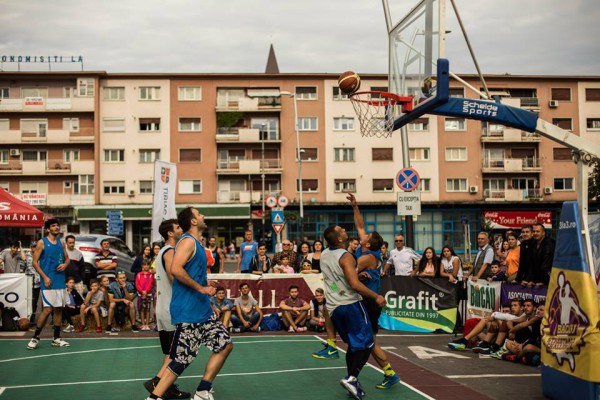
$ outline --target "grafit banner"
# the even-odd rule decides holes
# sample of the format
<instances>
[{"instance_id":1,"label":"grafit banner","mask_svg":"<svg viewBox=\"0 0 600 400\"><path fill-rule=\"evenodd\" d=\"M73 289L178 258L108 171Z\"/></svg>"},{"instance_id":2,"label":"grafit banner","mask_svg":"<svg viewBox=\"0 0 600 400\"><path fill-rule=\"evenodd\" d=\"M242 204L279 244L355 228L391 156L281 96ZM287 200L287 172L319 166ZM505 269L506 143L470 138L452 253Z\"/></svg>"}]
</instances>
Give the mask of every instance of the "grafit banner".
<instances>
[{"instance_id":1,"label":"grafit banner","mask_svg":"<svg viewBox=\"0 0 600 400\"><path fill-rule=\"evenodd\" d=\"M467 285L468 296L467 311L467 318L483 318L489 315L500 308L501 288L502 282L489 282L485 280L478 280L475 282L469 279Z\"/></svg>"},{"instance_id":2,"label":"grafit banner","mask_svg":"<svg viewBox=\"0 0 600 400\"><path fill-rule=\"evenodd\" d=\"M381 284L381 294L385 297L387 304L383 310L378 324L384 329L417 332L432 332L439 329L450 334L454 330L457 314L457 292L456 285L450 283L447 279L439 278L420 278L400 276L382 277Z\"/></svg>"}]
</instances>

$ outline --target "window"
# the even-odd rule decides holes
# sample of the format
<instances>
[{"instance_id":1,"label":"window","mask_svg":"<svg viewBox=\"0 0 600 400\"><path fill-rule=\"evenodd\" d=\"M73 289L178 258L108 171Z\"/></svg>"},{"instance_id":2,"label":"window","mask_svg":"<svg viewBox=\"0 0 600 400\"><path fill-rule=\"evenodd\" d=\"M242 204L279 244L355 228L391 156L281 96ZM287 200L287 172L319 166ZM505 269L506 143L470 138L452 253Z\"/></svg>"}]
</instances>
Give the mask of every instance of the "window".
<instances>
[{"instance_id":1,"label":"window","mask_svg":"<svg viewBox=\"0 0 600 400\"><path fill-rule=\"evenodd\" d=\"M140 149L139 152L139 157L140 155L139 162L142 163L152 163L156 160L160 158L160 149Z\"/></svg>"},{"instance_id":2,"label":"window","mask_svg":"<svg viewBox=\"0 0 600 400\"><path fill-rule=\"evenodd\" d=\"M108 101L121 101L125 100L125 88L123 87L104 87L103 90L103 100Z\"/></svg>"},{"instance_id":3,"label":"window","mask_svg":"<svg viewBox=\"0 0 600 400\"><path fill-rule=\"evenodd\" d=\"M464 98L464 88L460 87L453 87L449 88L449 93L450 97L453 97Z\"/></svg>"},{"instance_id":4,"label":"window","mask_svg":"<svg viewBox=\"0 0 600 400\"><path fill-rule=\"evenodd\" d=\"M65 162L69 162L78 161L80 160L80 150L76 149L72 150L63 150L63 158Z\"/></svg>"},{"instance_id":5,"label":"window","mask_svg":"<svg viewBox=\"0 0 600 400\"><path fill-rule=\"evenodd\" d=\"M106 149L108 150L104 150L104 161L107 162L124 162L124 150L122 149Z\"/></svg>"},{"instance_id":6,"label":"window","mask_svg":"<svg viewBox=\"0 0 600 400\"><path fill-rule=\"evenodd\" d=\"M551 100L567 101L571 101L571 89L569 88L552 88L551 91Z\"/></svg>"},{"instance_id":7,"label":"window","mask_svg":"<svg viewBox=\"0 0 600 400\"><path fill-rule=\"evenodd\" d=\"M445 118L445 130L448 131L462 131L466 130L466 123L464 118Z\"/></svg>"},{"instance_id":8,"label":"window","mask_svg":"<svg viewBox=\"0 0 600 400\"><path fill-rule=\"evenodd\" d=\"M10 192L9 184L10 183L6 181L2 181L1 183L0 181L0 187L9 192Z\"/></svg>"},{"instance_id":9,"label":"window","mask_svg":"<svg viewBox=\"0 0 600 400\"><path fill-rule=\"evenodd\" d=\"M354 118L342 117L337 117L339 118L334 118L334 130L344 130L349 131L354 130Z\"/></svg>"},{"instance_id":10,"label":"window","mask_svg":"<svg viewBox=\"0 0 600 400\"><path fill-rule=\"evenodd\" d=\"M86 79L78 79L78 96L81 97L93 97L94 95L94 79L88 78L84 78Z\"/></svg>"},{"instance_id":11,"label":"window","mask_svg":"<svg viewBox=\"0 0 600 400\"><path fill-rule=\"evenodd\" d=\"M160 87L140 87L139 95L139 99L142 100L159 100L160 98Z\"/></svg>"},{"instance_id":12,"label":"window","mask_svg":"<svg viewBox=\"0 0 600 400\"><path fill-rule=\"evenodd\" d=\"M445 157L446 161L467 161L467 148L465 147L447 147L445 150Z\"/></svg>"},{"instance_id":13,"label":"window","mask_svg":"<svg viewBox=\"0 0 600 400\"><path fill-rule=\"evenodd\" d=\"M450 179L446 179L446 192L466 192L467 190L467 179L463 178L448 178Z\"/></svg>"},{"instance_id":14,"label":"window","mask_svg":"<svg viewBox=\"0 0 600 400\"><path fill-rule=\"evenodd\" d=\"M41 138L46 137L47 133L48 121L45 119L21 119L20 121L21 125L21 129L22 133L27 134L33 134L37 137Z\"/></svg>"},{"instance_id":15,"label":"window","mask_svg":"<svg viewBox=\"0 0 600 400\"><path fill-rule=\"evenodd\" d=\"M187 87L183 86L178 88L178 101L200 101L202 96L202 91L200 86L193 86Z\"/></svg>"},{"instance_id":16,"label":"window","mask_svg":"<svg viewBox=\"0 0 600 400\"><path fill-rule=\"evenodd\" d=\"M429 161L430 159L430 149L428 148L411 148L409 149L410 159L412 161Z\"/></svg>"},{"instance_id":17,"label":"window","mask_svg":"<svg viewBox=\"0 0 600 400\"><path fill-rule=\"evenodd\" d=\"M106 132L125 132L125 119L123 118L103 118L103 131Z\"/></svg>"},{"instance_id":18,"label":"window","mask_svg":"<svg viewBox=\"0 0 600 400\"><path fill-rule=\"evenodd\" d=\"M318 149L316 148L301 148L301 157L302 161L317 161L318 159Z\"/></svg>"},{"instance_id":19,"label":"window","mask_svg":"<svg viewBox=\"0 0 600 400\"><path fill-rule=\"evenodd\" d=\"M586 88L585 91L586 101L593 102L600 101L600 88Z\"/></svg>"},{"instance_id":20,"label":"window","mask_svg":"<svg viewBox=\"0 0 600 400\"><path fill-rule=\"evenodd\" d=\"M179 161L182 162L200 162L201 160L201 149L179 149Z\"/></svg>"},{"instance_id":21,"label":"window","mask_svg":"<svg viewBox=\"0 0 600 400\"><path fill-rule=\"evenodd\" d=\"M9 162L9 150L0 150L0 164L8 164Z\"/></svg>"},{"instance_id":22,"label":"window","mask_svg":"<svg viewBox=\"0 0 600 400\"><path fill-rule=\"evenodd\" d=\"M103 193L106 194L112 195L113 194L124 194L125 192L125 182L123 181L106 181L108 182L104 182L103 189Z\"/></svg>"},{"instance_id":23,"label":"window","mask_svg":"<svg viewBox=\"0 0 600 400\"><path fill-rule=\"evenodd\" d=\"M409 123L408 126L408 130L411 131L428 131L429 129L429 119L427 118L417 118Z\"/></svg>"},{"instance_id":24,"label":"window","mask_svg":"<svg viewBox=\"0 0 600 400\"><path fill-rule=\"evenodd\" d=\"M394 179L373 179L372 183L374 192L391 192L393 191Z\"/></svg>"},{"instance_id":25,"label":"window","mask_svg":"<svg viewBox=\"0 0 600 400\"><path fill-rule=\"evenodd\" d=\"M299 117L298 120L298 129L301 131L316 131L317 129L317 117Z\"/></svg>"},{"instance_id":26,"label":"window","mask_svg":"<svg viewBox=\"0 0 600 400\"><path fill-rule=\"evenodd\" d=\"M571 161L572 159L571 150L567 148L553 148L553 160L556 161Z\"/></svg>"},{"instance_id":27,"label":"window","mask_svg":"<svg viewBox=\"0 0 600 400\"><path fill-rule=\"evenodd\" d=\"M344 162L355 161L354 154L356 149L352 148L334 148L334 161L339 162Z\"/></svg>"},{"instance_id":28,"label":"window","mask_svg":"<svg viewBox=\"0 0 600 400\"><path fill-rule=\"evenodd\" d=\"M318 180L316 179L303 179L302 182L303 192L318 192ZM298 191L299 185L299 180L296 180L296 191Z\"/></svg>"},{"instance_id":29,"label":"window","mask_svg":"<svg viewBox=\"0 0 600 400\"><path fill-rule=\"evenodd\" d=\"M355 179L335 179L334 182L334 190L336 193L349 192L356 192L356 184Z\"/></svg>"},{"instance_id":30,"label":"window","mask_svg":"<svg viewBox=\"0 0 600 400\"><path fill-rule=\"evenodd\" d=\"M21 182L20 185L20 194L41 193L48 193L48 183L46 182Z\"/></svg>"},{"instance_id":31,"label":"window","mask_svg":"<svg viewBox=\"0 0 600 400\"><path fill-rule=\"evenodd\" d=\"M372 161L393 161L393 148L373 148L372 151Z\"/></svg>"},{"instance_id":32,"label":"window","mask_svg":"<svg viewBox=\"0 0 600 400\"><path fill-rule=\"evenodd\" d=\"M154 181L150 180L142 180L140 181L139 192L141 194L151 194L153 193L153 189Z\"/></svg>"},{"instance_id":33,"label":"window","mask_svg":"<svg viewBox=\"0 0 600 400\"><path fill-rule=\"evenodd\" d=\"M10 120L8 119L0 119L0 131L5 130L9 130L10 128Z\"/></svg>"},{"instance_id":34,"label":"window","mask_svg":"<svg viewBox=\"0 0 600 400\"><path fill-rule=\"evenodd\" d=\"M9 98L9 88L5 87L0 87L0 99L5 99Z\"/></svg>"},{"instance_id":35,"label":"window","mask_svg":"<svg viewBox=\"0 0 600 400\"><path fill-rule=\"evenodd\" d=\"M350 97L349 96L341 91L339 87L338 88L337 86L332 88L333 90L333 100L346 100Z\"/></svg>"},{"instance_id":36,"label":"window","mask_svg":"<svg viewBox=\"0 0 600 400\"><path fill-rule=\"evenodd\" d=\"M554 178L554 190L557 191L573 191L574 189L574 178Z\"/></svg>"},{"instance_id":37,"label":"window","mask_svg":"<svg viewBox=\"0 0 600 400\"><path fill-rule=\"evenodd\" d=\"M23 150L22 153L22 160L25 161L45 161L47 158L47 152L45 151L31 150Z\"/></svg>"},{"instance_id":38,"label":"window","mask_svg":"<svg viewBox=\"0 0 600 400\"><path fill-rule=\"evenodd\" d=\"M587 118L586 123L587 129L590 130L600 130L600 118Z\"/></svg>"},{"instance_id":39,"label":"window","mask_svg":"<svg viewBox=\"0 0 600 400\"><path fill-rule=\"evenodd\" d=\"M22 98L33 97L40 97L47 98L48 96L48 88L40 87L23 87L21 90L21 96Z\"/></svg>"},{"instance_id":40,"label":"window","mask_svg":"<svg viewBox=\"0 0 600 400\"><path fill-rule=\"evenodd\" d=\"M431 179L429 178L421 178L420 181L418 188L418 190L425 192L429 192L431 190L430 187L430 183Z\"/></svg>"},{"instance_id":41,"label":"window","mask_svg":"<svg viewBox=\"0 0 600 400\"><path fill-rule=\"evenodd\" d=\"M181 117L183 118L179 118L179 131L182 132L200 132L202 129L201 122L201 118L199 117L195 118L189 117Z\"/></svg>"},{"instance_id":42,"label":"window","mask_svg":"<svg viewBox=\"0 0 600 400\"><path fill-rule=\"evenodd\" d=\"M94 175L80 175L77 182L75 182L74 187L74 194L94 194Z\"/></svg>"},{"instance_id":43,"label":"window","mask_svg":"<svg viewBox=\"0 0 600 400\"><path fill-rule=\"evenodd\" d=\"M66 130L72 133L78 132L80 131L80 127L79 118L63 118L63 130Z\"/></svg>"},{"instance_id":44,"label":"window","mask_svg":"<svg viewBox=\"0 0 600 400\"><path fill-rule=\"evenodd\" d=\"M160 132L160 118L140 118L139 121L139 131L156 132Z\"/></svg>"},{"instance_id":45,"label":"window","mask_svg":"<svg viewBox=\"0 0 600 400\"><path fill-rule=\"evenodd\" d=\"M565 130L571 131L572 129L572 119L570 118L553 118L552 120L552 124L557 126Z\"/></svg>"},{"instance_id":46,"label":"window","mask_svg":"<svg viewBox=\"0 0 600 400\"><path fill-rule=\"evenodd\" d=\"M317 98L317 88L313 86L298 86L300 87L296 87L295 94L296 92L296 98L299 100L316 100Z\"/></svg>"},{"instance_id":47,"label":"window","mask_svg":"<svg viewBox=\"0 0 600 400\"><path fill-rule=\"evenodd\" d=\"M200 180L180 180L179 183L179 193L182 194L201 194L202 192L202 181Z\"/></svg>"},{"instance_id":48,"label":"window","mask_svg":"<svg viewBox=\"0 0 600 400\"><path fill-rule=\"evenodd\" d=\"M75 95L76 91L76 87L64 87L63 90L63 97L66 98L73 98Z\"/></svg>"}]
</instances>

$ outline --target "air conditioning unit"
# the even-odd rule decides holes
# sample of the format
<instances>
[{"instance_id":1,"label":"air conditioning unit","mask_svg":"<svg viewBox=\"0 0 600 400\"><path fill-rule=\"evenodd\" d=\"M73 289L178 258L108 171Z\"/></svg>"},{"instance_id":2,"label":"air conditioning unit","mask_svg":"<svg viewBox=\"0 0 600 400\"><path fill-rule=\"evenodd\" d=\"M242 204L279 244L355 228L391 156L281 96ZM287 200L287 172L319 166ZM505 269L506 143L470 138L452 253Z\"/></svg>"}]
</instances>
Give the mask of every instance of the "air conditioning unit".
<instances>
[{"instance_id":1,"label":"air conditioning unit","mask_svg":"<svg viewBox=\"0 0 600 400\"><path fill-rule=\"evenodd\" d=\"M477 193L478 191L478 186L470 186L469 188L469 192L472 193Z\"/></svg>"},{"instance_id":2,"label":"air conditioning unit","mask_svg":"<svg viewBox=\"0 0 600 400\"><path fill-rule=\"evenodd\" d=\"M558 102L557 100L550 100L549 103L549 107L552 108L557 108L559 103Z\"/></svg>"},{"instance_id":3,"label":"air conditioning unit","mask_svg":"<svg viewBox=\"0 0 600 400\"><path fill-rule=\"evenodd\" d=\"M544 194L549 195L550 193L551 195L553 191L552 187L544 187Z\"/></svg>"},{"instance_id":4,"label":"air conditioning unit","mask_svg":"<svg viewBox=\"0 0 600 400\"><path fill-rule=\"evenodd\" d=\"M19 154L21 154L19 149L10 149L10 156L13 156L17 157L21 155Z\"/></svg>"},{"instance_id":5,"label":"air conditioning unit","mask_svg":"<svg viewBox=\"0 0 600 400\"><path fill-rule=\"evenodd\" d=\"M135 196L135 192L134 190L130 190L128 195L129 197L133 197Z\"/></svg>"}]
</instances>

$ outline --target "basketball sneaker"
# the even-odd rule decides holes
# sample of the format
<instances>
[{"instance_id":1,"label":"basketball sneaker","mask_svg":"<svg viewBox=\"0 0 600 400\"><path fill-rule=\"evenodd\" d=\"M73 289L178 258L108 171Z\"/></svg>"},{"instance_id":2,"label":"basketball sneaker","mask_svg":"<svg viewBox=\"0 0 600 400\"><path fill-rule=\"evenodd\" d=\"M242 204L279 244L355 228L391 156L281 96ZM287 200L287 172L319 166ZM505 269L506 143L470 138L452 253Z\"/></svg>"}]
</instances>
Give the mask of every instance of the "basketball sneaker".
<instances>
[{"instance_id":1,"label":"basketball sneaker","mask_svg":"<svg viewBox=\"0 0 600 400\"><path fill-rule=\"evenodd\" d=\"M400 377L396 374L392 374L394 375L385 375L383 380L380 384L376 385L376 388L381 389L387 389L393 386L401 381Z\"/></svg>"},{"instance_id":2,"label":"basketball sneaker","mask_svg":"<svg viewBox=\"0 0 600 400\"><path fill-rule=\"evenodd\" d=\"M32 350L36 349L39 342L39 339L35 338L32 338L28 344L27 347L27 349Z\"/></svg>"},{"instance_id":3,"label":"basketball sneaker","mask_svg":"<svg viewBox=\"0 0 600 400\"><path fill-rule=\"evenodd\" d=\"M51 344L54 347L69 347L70 345L69 343L65 341L61 338L57 338L53 340Z\"/></svg>"},{"instance_id":4,"label":"basketball sneaker","mask_svg":"<svg viewBox=\"0 0 600 400\"><path fill-rule=\"evenodd\" d=\"M63 328L63 332L67 333L74 332L75 330L74 326L70 324L64 329Z\"/></svg>"},{"instance_id":5,"label":"basketball sneaker","mask_svg":"<svg viewBox=\"0 0 600 400\"><path fill-rule=\"evenodd\" d=\"M312 357L319 359L337 359L339 358L339 354L338 349L333 347L328 344L324 344L324 348L321 350L317 352L312 353Z\"/></svg>"},{"instance_id":6,"label":"basketball sneaker","mask_svg":"<svg viewBox=\"0 0 600 400\"><path fill-rule=\"evenodd\" d=\"M172 384L165 392L163 395L164 400L165 399L190 399L191 395L190 393L181 391L176 384Z\"/></svg>"},{"instance_id":7,"label":"basketball sneaker","mask_svg":"<svg viewBox=\"0 0 600 400\"><path fill-rule=\"evenodd\" d=\"M459 339L458 339L447 344L448 347L453 350L462 351L466 350L468 343L468 342L464 337Z\"/></svg>"},{"instance_id":8,"label":"basketball sneaker","mask_svg":"<svg viewBox=\"0 0 600 400\"><path fill-rule=\"evenodd\" d=\"M362 400L364 391L359 392L358 385L359 385L358 381L355 377L351 376L346 376L340 380L340 383L343 388L347 390L348 394L352 396L355 400Z\"/></svg>"},{"instance_id":9,"label":"basketball sneaker","mask_svg":"<svg viewBox=\"0 0 600 400\"><path fill-rule=\"evenodd\" d=\"M206 390L200 391L196 391L195 396L194 394L193 400L214 400L213 392L212 388L210 391Z\"/></svg>"}]
</instances>

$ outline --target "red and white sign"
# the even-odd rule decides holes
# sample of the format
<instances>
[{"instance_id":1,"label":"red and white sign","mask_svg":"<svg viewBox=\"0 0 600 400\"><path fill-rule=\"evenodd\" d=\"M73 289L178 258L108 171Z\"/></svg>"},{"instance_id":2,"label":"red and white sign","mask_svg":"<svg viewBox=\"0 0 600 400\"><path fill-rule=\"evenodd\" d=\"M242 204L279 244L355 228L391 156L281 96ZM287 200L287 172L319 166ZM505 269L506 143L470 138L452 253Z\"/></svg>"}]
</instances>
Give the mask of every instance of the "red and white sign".
<instances>
[{"instance_id":1,"label":"red and white sign","mask_svg":"<svg viewBox=\"0 0 600 400\"><path fill-rule=\"evenodd\" d=\"M29 106L43 106L44 104L44 98L42 97L26 97L24 100L24 105Z\"/></svg>"},{"instance_id":2,"label":"red and white sign","mask_svg":"<svg viewBox=\"0 0 600 400\"><path fill-rule=\"evenodd\" d=\"M277 199L277 201L278 205L283 208L284 208L289 204L289 200L286 196L282 195Z\"/></svg>"},{"instance_id":3,"label":"red and white sign","mask_svg":"<svg viewBox=\"0 0 600 400\"><path fill-rule=\"evenodd\" d=\"M278 234L282 231L282 230L285 224L281 223L283 224L272 224L272 226L277 235Z\"/></svg>"},{"instance_id":4,"label":"red and white sign","mask_svg":"<svg viewBox=\"0 0 600 400\"><path fill-rule=\"evenodd\" d=\"M492 229L509 229L507 228L519 229L524 225L538 223L542 223L545 229L552 229L552 212L548 211L486 211L483 216L486 224Z\"/></svg>"},{"instance_id":5,"label":"red and white sign","mask_svg":"<svg viewBox=\"0 0 600 400\"><path fill-rule=\"evenodd\" d=\"M265 205L270 208L272 208L276 206L277 204L277 199L276 197L271 195L272 196L268 196L265 200Z\"/></svg>"},{"instance_id":6,"label":"red and white sign","mask_svg":"<svg viewBox=\"0 0 600 400\"><path fill-rule=\"evenodd\" d=\"M38 205L45 205L47 196L45 193L29 193L27 194L21 194L21 199L31 205L37 206Z\"/></svg>"}]
</instances>

